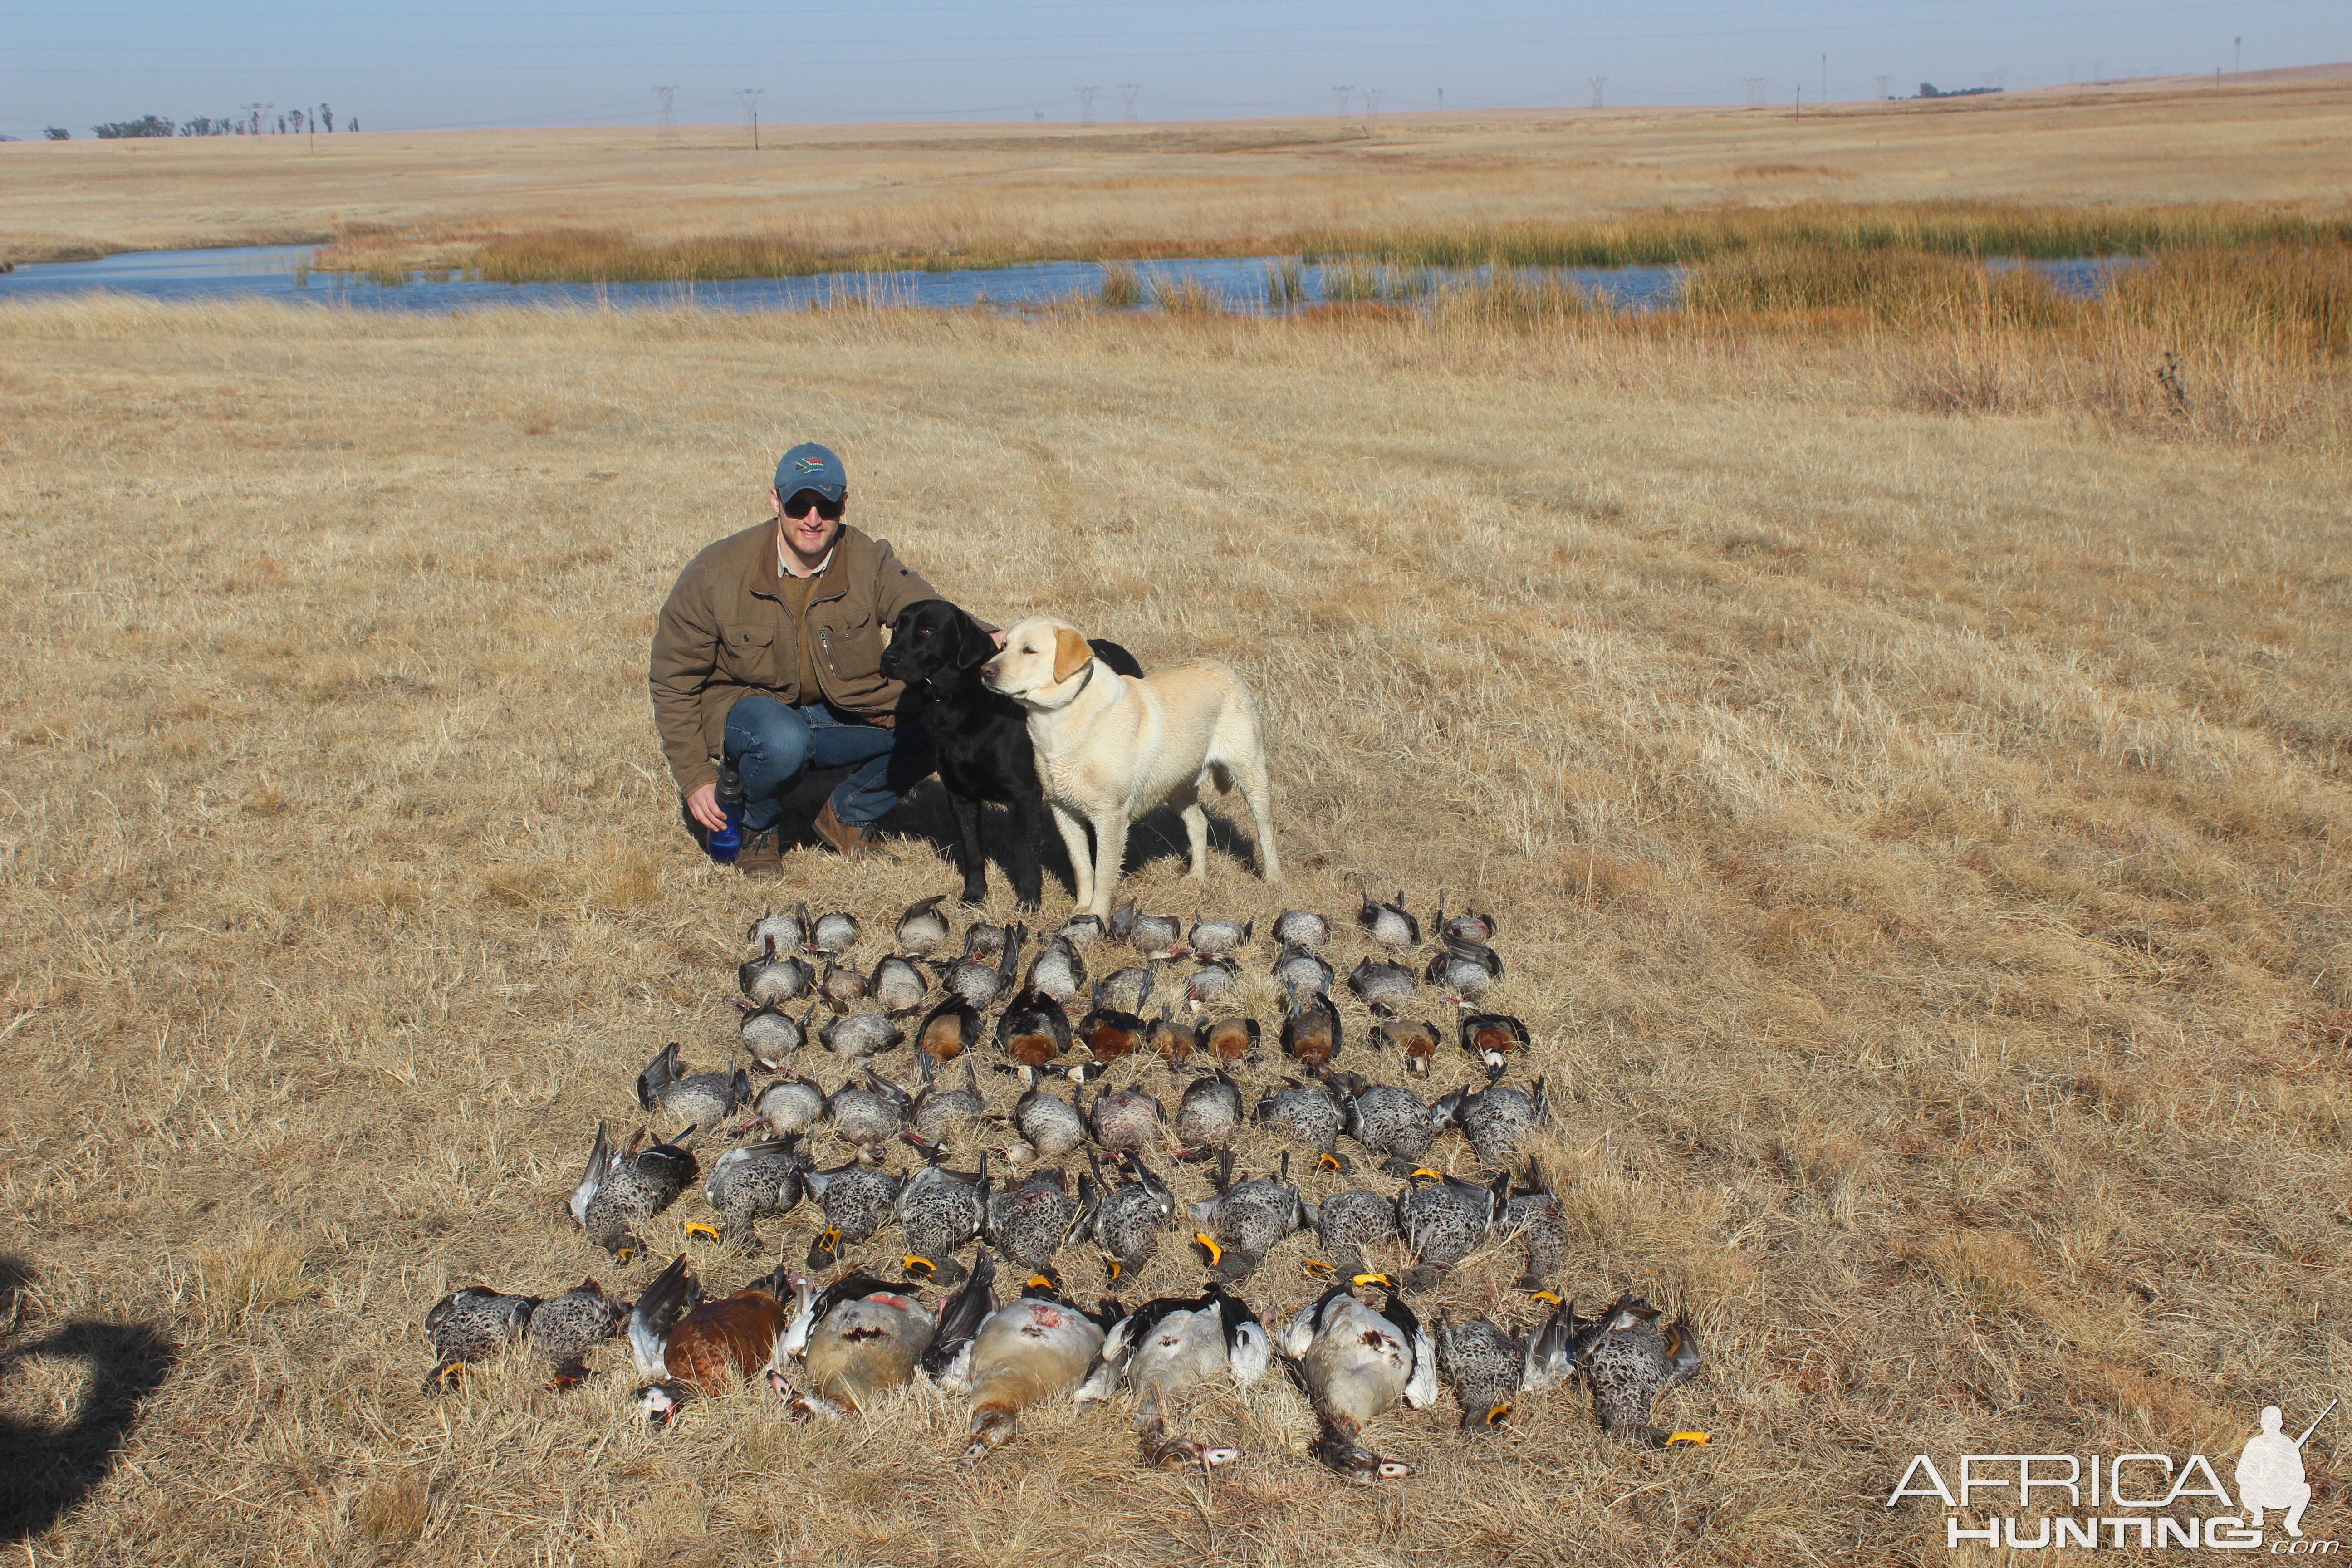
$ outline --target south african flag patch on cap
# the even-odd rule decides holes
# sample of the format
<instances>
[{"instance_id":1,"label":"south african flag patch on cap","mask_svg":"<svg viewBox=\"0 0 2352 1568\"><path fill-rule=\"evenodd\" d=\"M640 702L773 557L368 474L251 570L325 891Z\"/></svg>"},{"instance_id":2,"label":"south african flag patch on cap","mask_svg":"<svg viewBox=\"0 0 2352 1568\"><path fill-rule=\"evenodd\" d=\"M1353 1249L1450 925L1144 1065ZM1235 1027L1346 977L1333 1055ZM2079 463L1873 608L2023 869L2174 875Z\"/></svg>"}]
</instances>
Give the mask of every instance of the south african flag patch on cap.
<instances>
[{"instance_id":1,"label":"south african flag patch on cap","mask_svg":"<svg viewBox=\"0 0 2352 1568\"><path fill-rule=\"evenodd\" d=\"M826 466L823 459L806 456L795 458L795 472L803 473L822 471Z\"/></svg>"}]
</instances>

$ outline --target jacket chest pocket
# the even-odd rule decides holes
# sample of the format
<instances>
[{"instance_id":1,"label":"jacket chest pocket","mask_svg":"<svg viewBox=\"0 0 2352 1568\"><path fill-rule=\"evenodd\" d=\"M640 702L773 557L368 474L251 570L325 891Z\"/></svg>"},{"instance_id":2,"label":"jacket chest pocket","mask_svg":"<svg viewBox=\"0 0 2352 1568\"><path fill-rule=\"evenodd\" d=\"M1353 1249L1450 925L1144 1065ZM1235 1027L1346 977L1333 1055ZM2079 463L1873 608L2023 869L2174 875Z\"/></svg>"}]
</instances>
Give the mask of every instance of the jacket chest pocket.
<instances>
[{"instance_id":1,"label":"jacket chest pocket","mask_svg":"<svg viewBox=\"0 0 2352 1568\"><path fill-rule=\"evenodd\" d=\"M733 681L749 686L778 688L787 685L778 663L775 648L778 631L773 624L733 624L722 627L719 660L722 672Z\"/></svg>"},{"instance_id":2,"label":"jacket chest pocket","mask_svg":"<svg viewBox=\"0 0 2352 1568\"><path fill-rule=\"evenodd\" d=\"M881 626L872 611L844 613L813 615L812 626L817 656L825 661L830 674L850 679L872 677L878 668L883 649Z\"/></svg>"}]
</instances>

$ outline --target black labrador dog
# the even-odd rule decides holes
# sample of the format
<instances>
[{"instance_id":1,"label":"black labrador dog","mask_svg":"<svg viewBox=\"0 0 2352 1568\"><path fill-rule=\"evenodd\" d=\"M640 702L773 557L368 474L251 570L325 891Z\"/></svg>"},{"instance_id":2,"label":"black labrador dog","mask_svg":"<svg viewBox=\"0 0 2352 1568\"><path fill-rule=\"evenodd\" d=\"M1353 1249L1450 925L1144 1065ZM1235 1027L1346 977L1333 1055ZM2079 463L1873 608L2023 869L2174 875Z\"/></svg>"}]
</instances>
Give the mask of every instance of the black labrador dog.
<instances>
[{"instance_id":1,"label":"black labrador dog","mask_svg":"<svg viewBox=\"0 0 2352 1568\"><path fill-rule=\"evenodd\" d=\"M993 639L969 614L947 600L930 599L909 604L898 618L879 667L882 676L906 683L903 707L919 716L934 743L938 770L956 822L955 863L964 880L961 898L969 904L984 901L987 883L979 822L982 802L1006 805L1011 813L1010 840L999 852L1022 909L1034 909L1042 896L1041 850L1048 816L1021 705L984 689L980 668L998 651ZM1143 670L1132 655L1114 642L1090 638L1094 653L1118 674L1140 677Z\"/></svg>"}]
</instances>

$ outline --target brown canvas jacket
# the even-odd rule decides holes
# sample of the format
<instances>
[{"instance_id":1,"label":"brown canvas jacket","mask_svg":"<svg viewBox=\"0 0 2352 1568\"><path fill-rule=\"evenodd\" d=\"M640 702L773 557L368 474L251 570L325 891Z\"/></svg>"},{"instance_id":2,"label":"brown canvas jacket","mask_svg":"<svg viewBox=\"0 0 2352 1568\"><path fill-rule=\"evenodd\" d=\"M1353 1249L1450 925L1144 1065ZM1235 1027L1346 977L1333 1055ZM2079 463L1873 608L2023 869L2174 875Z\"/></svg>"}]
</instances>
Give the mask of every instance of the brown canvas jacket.
<instances>
[{"instance_id":1,"label":"brown canvas jacket","mask_svg":"<svg viewBox=\"0 0 2352 1568\"><path fill-rule=\"evenodd\" d=\"M684 569L660 614L650 656L649 689L666 760L682 795L714 781L729 710L742 696L762 691L791 706L819 700L854 714L890 724L902 688L878 674L885 629L908 604L940 596L929 584L898 560L889 544L845 524L811 598L807 614L818 666L812 673L800 669L800 627L781 596L773 522L767 521L708 546ZM803 674L814 673L814 689L803 691Z\"/></svg>"}]
</instances>

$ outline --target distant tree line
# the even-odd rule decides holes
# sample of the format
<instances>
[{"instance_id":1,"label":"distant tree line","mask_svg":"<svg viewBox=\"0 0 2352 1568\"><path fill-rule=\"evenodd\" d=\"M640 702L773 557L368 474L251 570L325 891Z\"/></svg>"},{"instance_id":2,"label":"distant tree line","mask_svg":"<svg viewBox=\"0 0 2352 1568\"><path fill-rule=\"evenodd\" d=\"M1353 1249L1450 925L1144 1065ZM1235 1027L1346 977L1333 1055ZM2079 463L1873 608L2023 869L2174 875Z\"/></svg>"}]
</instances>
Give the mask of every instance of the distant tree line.
<instances>
[{"instance_id":1,"label":"distant tree line","mask_svg":"<svg viewBox=\"0 0 2352 1568\"><path fill-rule=\"evenodd\" d=\"M151 113L137 120L105 123L92 127L93 134L100 140L222 135L300 134L323 131L331 134L337 127L331 105L322 103L312 108L299 108L276 115L273 124L265 125L259 108L250 108L235 116L197 116L183 122ZM70 131L61 127L47 127L45 133L50 141L70 140ZM356 132L360 127L354 118L344 126L346 132Z\"/></svg>"},{"instance_id":2,"label":"distant tree line","mask_svg":"<svg viewBox=\"0 0 2352 1568\"><path fill-rule=\"evenodd\" d=\"M2001 89L1990 86L1980 86L1959 89L1938 89L1933 83L1922 81L1917 95L1918 99L1928 100L1948 97L1970 96L1999 92Z\"/></svg>"}]
</instances>

